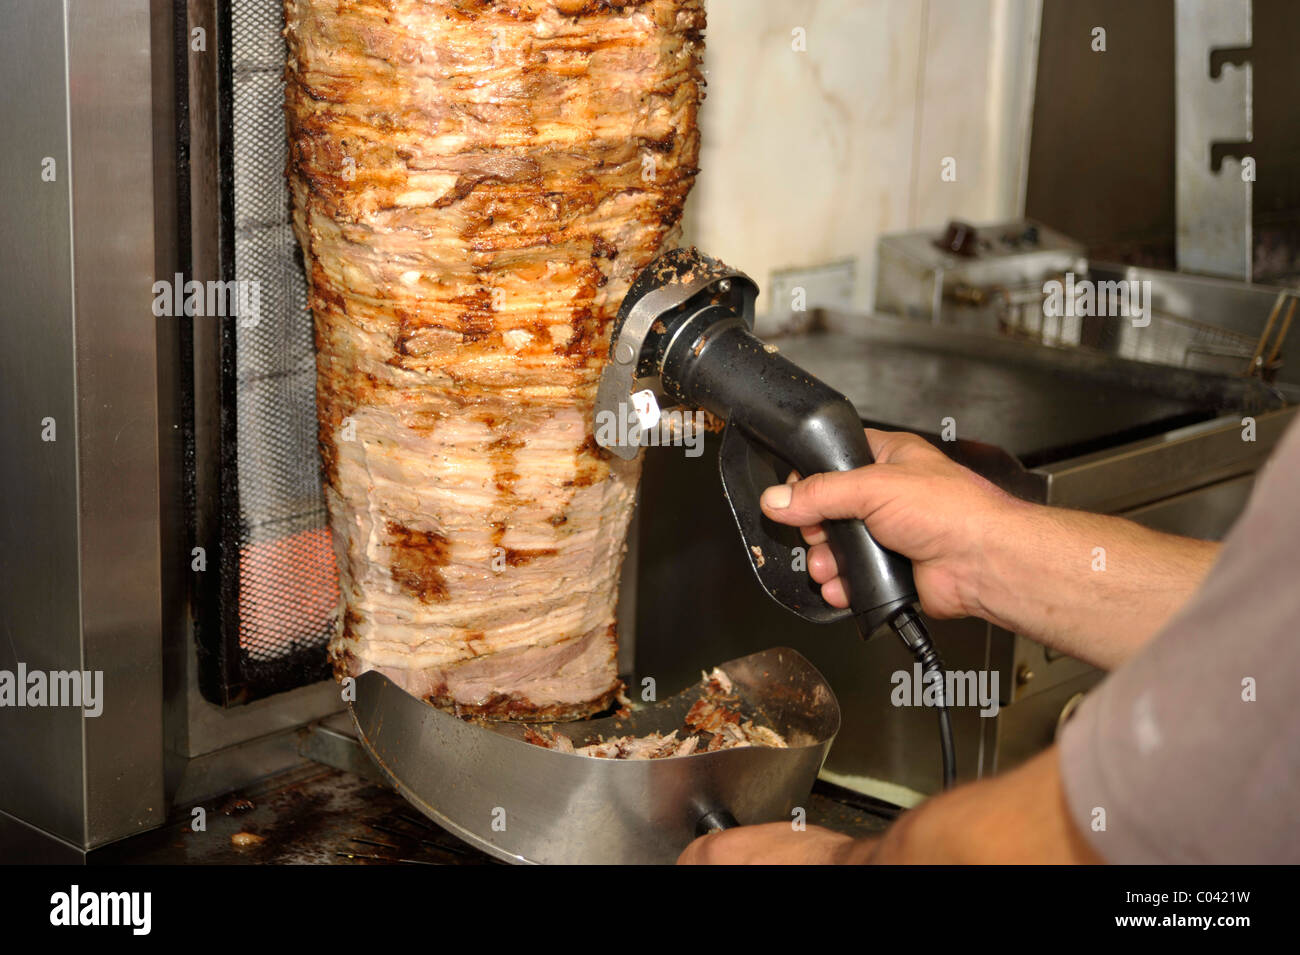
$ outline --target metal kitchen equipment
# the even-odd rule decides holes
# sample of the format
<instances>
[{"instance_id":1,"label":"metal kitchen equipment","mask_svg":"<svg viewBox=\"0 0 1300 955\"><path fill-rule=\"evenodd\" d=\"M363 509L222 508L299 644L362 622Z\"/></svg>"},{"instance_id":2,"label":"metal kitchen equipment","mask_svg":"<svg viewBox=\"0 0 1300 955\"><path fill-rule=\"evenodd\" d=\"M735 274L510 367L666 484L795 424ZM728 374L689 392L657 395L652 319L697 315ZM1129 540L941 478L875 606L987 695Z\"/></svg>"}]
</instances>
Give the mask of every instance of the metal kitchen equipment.
<instances>
[{"instance_id":1,"label":"metal kitchen equipment","mask_svg":"<svg viewBox=\"0 0 1300 955\"><path fill-rule=\"evenodd\" d=\"M1078 343L1080 333L1079 319L1044 316L1042 289L1044 282L1069 272L1086 273L1086 260L1082 244L1031 219L977 225L954 221L942 229L915 230L882 236L877 245L875 310L969 329L1000 327L1049 343Z\"/></svg>"},{"instance_id":2,"label":"metal kitchen equipment","mask_svg":"<svg viewBox=\"0 0 1300 955\"><path fill-rule=\"evenodd\" d=\"M1299 374L1300 351L1287 334L1291 323L1285 319L1295 292L1291 289L1088 260L1081 243L1026 220L977 226L949 222L948 227L884 235L878 244L876 311L943 326L1068 348L1081 347L1146 362L1234 375L1241 374L1256 357L1273 358L1265 376L1271 380L1289 362L1291 375ZM1048 282L1060 283L1067 290L1089 283L1111 304L1127 298L1130 288L1141 292L1145 310L1142 323L1101 315L1054 315L1044 308ZM955 253L950 244L955 234L970 253Z\"/></svg>"},{"instance_id":3,"label":"metal kitchen equipment","mask_svg":"<svg viewBox=\"0 0 1300 955\"><path fill-rule=\"evenodd\" d=\"M841 722L836 698L822 675L797 652L778 647L720 664L741 701L740 711L782 734L790 748L751 746L655 759L607 759L557 751L525 741L533 727L520 723L470 723L416 699L375 670L357 678L357 700L350 706L361 741L389 782L425 815L485 852L510 862L581 864L671 864L690 841L717 819L730 816L744 824L787 820L808 794ZM579 746L615 737L679 730L689 709L701 696L705 680L673 697L622 716L552 725Z\"/></svg>"},{"instance_id":4,"label":"metal kitchen equipment","mask_svg":"<svg viewBox=\"0 0 1300 955\"><path fill-rule=\"evenodd\" d=\"M302 268L285 236L282 4L275 0L116 0L70 5L18 0L8 7L0 68L14 93L3 105L9 153L1 240L7 327L18 343L0 361L8 396L0 426L12 449L0 476L11 506L0 553L1 667L103 670L105 709L94 719L71 707L6 710L0 720L0 857L80 861L102 846L162 826L171 814L279 772L310 765L301 728L346 708L325 666L325 645L334 617L332 551L311 534L324 525L315 453L310 317L304 309ZM180 274L186 282L261 282L260 321L232 314L156 314L154 285ZM40 441L40 422L48 417L58 430L56 440Z\"/></svg>"}]
</instances>

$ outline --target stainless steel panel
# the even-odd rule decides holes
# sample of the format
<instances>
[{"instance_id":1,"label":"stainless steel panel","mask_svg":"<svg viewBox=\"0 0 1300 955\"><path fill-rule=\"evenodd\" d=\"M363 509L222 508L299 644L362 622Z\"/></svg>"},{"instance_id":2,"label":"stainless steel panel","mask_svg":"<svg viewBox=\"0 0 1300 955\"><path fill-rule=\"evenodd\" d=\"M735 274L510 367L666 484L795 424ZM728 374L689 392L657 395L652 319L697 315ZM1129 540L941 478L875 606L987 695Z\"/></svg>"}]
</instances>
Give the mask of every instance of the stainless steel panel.
<instances>
[{"instance_id":1,"label":"stainless steel panel","mask_svg":"<svg viewBox=\"0 0 1300 955\"><path fill-rule=\"evenodd\" d=\"M995 745L989 747L991 758L984 771L989 774L1010 769L1040 752L1054 742L1072 703L1078 695L1085 694L1105 677L1101 671L1091 670L1003 710L996 721L990 723L989 729L995 732Z\"/></svg>"},{"instance_id":2,"label":"stainless steel panel","mask_svg":"<svg viewBox=\"0 0 1300 955\"><path fill-rule=\"evenodd\" d=\"M342 770L354 775L381 781L382 776L374 762L359 742L354 723L349 714L339 714L311 724L298 731L298 750L301 755L316 762Z\"/></svg>"},{"instance_id":3,"label":"stainless steel panel","mask_svg":"<svg viewBox=\"0 0 1300 955\"><path fill-rule=\"evenodd\" d=\"M73 845L4 812L0 812L0 861L6 864L20 862L25 865L73 865L85 863L86 855L84 849L78 845Z\"/></svg>"},{"instance_id":4,"label":"stainless steel panel","mask_svg":"<svg viewBox=\"0 0 1300 955\"><path fill-rule=\"evenodd\" d=\"M1125 512L1123 516L1156 530L1207 540L1220 540L1225 537L1245 508L1255 484L1256 473L1243 476L1169 498Z\"/></svg>"},{"instance_id":5,"label":"stainless steel panel","mask_svg":"<svg viewBox=\"0 0 1300 955\"><path fill-rule=\"evenodd\" d=\"M1037 469L1048 477L1048 504L1116 513L1195 488L1253 472L1264 463L1297 413L1296 406L1255 415L1255 441L1243 440L1242 415L1228 415L1115 449L1091 454Z\"/></svg>"},{"instance_id":6,"label":"stainless steel panel","mask_svg":"<svg viewBox=\"0 0 1300 955\"><path fill-rule=\"evenodd\" d=\"M184 721L185 733L177 754L187 758L195 758L272 733L296 727L331 714L342 712L345 707L338 685L330 680L295 689L238 707L226 708L207 702L199 691L195 656L191 643L187 648L187 683L181 696L170 703L169 719Z\"/></svg>"},{"instance_id":7,"label":"stainless steel panel","mask_svg":"<svg viewBox=\"0 0 1300 955\"><path fill-rule=\"evenodd\" d=\"M103 671L106 700L102 716L85 722L86 845L91 848L160 823L165 816L162 778L161 577L160 560L157 335L151 308L155 265L151 42L149 0L115 0L108 2L67 5L73 242L83 662L87 669Z\"/></svg>"},{"instance_id":8,"label":"stainless steel panel","mask_svg":"<svg viewBox=\"0 0 1300 955\"><path fill-rule=\"evenodd\" d=\"M1250 63L1220 69L1217 76L1211 76L1211 50L1223 48L1249 48L1252 34L1252 0L1175 0L1176 58L1176 173L1177 261L1179 269L1242 279L1250 279L1253 248L1251 225L1253 182L1243 180L1241 158L1252 150L1252 79ZM1241 143L1230 158L1212 161L1212 149L1216 143Z\"/></svg>"},{"instance_id":9,"label":"stainless steel panel","mask_svg":"<svg viewBox=\"0 0 1300 955\"><path fill-rule=\"evenodd\" d=\"M71 845L88 849L156 824L163 818L161 719L161 630L157 338L151 290L155 272L151 24L149 0L117 0L94 4L20 3L8 13L3 64L8 85L4 119L11 146L5 151L6 213L6 318L13 346L5 352L5 380L18 386L5 415L12 445L2 486L13 503L3 546L6 649L33 669L103 671L103 712L94 719L71 707L6 711L3 759L6 774L18 784L6 787L4 809ZM40 442L41 418L56 418L57 442ZM39 178L44 155L57 161L56 182Z\"/></svg>"},{"instance_id":10,"label":"stainless steel panel","mask_svg":"<svg viewBox=\"0 0 1300 955\"><path fill-rule=\"evenodd\" d=\"M994 634L1006 637L1005 641L999 640L994 642L995 651L990 661L1003 676L1000 685L1004 704L1019 703L1034 695L1049 691L1062 683L1074 680L1083 675L1098 672L1095 667L1018 635L994 629Z\"/></svg>"},{"instance_id":11,"label":"stainless steel panel","mask_svg":"<svg viewBox=\"0 0 1300 955\"><path fill-rule=\"evenodd\" d=\"M1194 7L1216 15L1231 14L1238 25L1218 36L1186 32L1188 4L1175 13L1175 0L1044 0L1025 214L1062 230L1085 243L1092 258L1162 267L1199 267L1190 255L1207 253L1229 238L1232 274L1270 280L1294 279L1300 270L1300 125L1295 122L1300 66L1294 54L1300 35L1294 0L1198 0ZM1237 161L1229 159L1217 175L1210 168L1211 143L1219 141L1221 154L1234 155L1223 143L1244 138L1249 127L1248 152L1258 163L1258 179L1245 191ZM1095 52L1089 43L1092 29L1106 28L1107 51ZM1215 219L1215 202L1226 202L1230 220ZM1212 47L1222 76L1210 77ZM1175 257L1176 234L1185 259ZM1245 61L1245 69L1224 65L1230 61ZM1249 126L1245 93L1249 72Z\"/></svg>"},{"instance_id":12,"label":"stainless steel panel","mask_svg":"<svg viewBox=\"0 0 1300 955\"><path fill-rule=\"evenodd\" d=\"M81 667L76 441L77 423L74 352L71 211L65 35L62 5L42 0L21 0L7 5L0 41L0 81L5 91L0 110L5 143L0 152L0 177L5 197L0 206L0 297L6 344L0 351L0 376L6 395L0 406L0 479L6 498L0 532L0 669L14 671L19 661L43 670ZM83 844L85 814L82 780L82 716L76 709L8 709L0 710L0 809L74 844ZM41 441L42 419L55 419L57 441ZM42 160L48 156L56 163L56 181L42 182ZM149 315L146 299L139 319Z\"/></svg>"},{"instance_id":13,"label":"stainless steel panel","mask_svg":"<svg viewBox=\"0 0 1300 955\"><path fill-rule=\"evenodd\" d=\"M290 729L245 741L240 744L190 759L185 763L185 772L179 783L168 796L173 806L190 806L218 799L232 790L247 786L282 772L307 765L309 760L300 750L300 738L298 729Z\"/></svg>"}]
</instances>

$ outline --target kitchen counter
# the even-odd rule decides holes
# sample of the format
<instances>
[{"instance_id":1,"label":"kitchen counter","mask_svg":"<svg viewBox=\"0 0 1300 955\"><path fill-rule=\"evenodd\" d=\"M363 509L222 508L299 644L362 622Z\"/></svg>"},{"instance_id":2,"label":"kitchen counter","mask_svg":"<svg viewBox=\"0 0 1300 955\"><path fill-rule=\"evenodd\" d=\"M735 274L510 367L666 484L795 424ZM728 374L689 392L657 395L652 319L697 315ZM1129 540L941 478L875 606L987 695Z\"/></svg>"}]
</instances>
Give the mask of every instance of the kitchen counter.
<instances>
[{"instance_id":1,"label":"kitchen counter","mask_svg":"<svg viewBox=\"0 0 1300 955\"><path fill-rule=\"evenodd\" d=\"M90 864L220 865L260 864L365 865L467 865L502 864L426 819L393 790L371 778L317 764L310 764L222 798L206 808L206 831L191 829L189 809L169 825L91 853ZM895 807L819 782L809 802L808 821L858 837L882 832L897 811ZM241 847L231 841L239 833L252 843Z\"/></svg>"}]
</instances>

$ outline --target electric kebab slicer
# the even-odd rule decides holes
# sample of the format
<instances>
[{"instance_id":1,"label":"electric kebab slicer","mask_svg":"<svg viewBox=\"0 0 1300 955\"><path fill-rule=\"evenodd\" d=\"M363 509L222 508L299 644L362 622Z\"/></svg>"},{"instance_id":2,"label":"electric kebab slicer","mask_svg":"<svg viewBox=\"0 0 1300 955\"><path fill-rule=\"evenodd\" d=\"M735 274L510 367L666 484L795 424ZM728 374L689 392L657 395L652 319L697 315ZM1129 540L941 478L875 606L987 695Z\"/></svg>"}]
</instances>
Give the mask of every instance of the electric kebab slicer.
<instances>
[{"instance_id":1,"label":"electric kebab slicer","mask_svg":"<svg viewBox=\"0 0 1300 955\"><path fill-rule=\"evenodd\" d=\"M890 625L921 664L927 680L938 680L940 725L945 787L953 785L955 766L950 719L945 703L943 666L914 607L918 598L909 560L878 545L862 520L827 521L823 526L848 596L850 608L836 608L826 603L794 560L792 550L765 530L754 473L762 467L753 459L762 452L801 475L853 469L874 463L860 417L849 400L760 341L751 331L758 288L749 277L693 249L674 249L659 256L636 276L615 320L608 363L600 379L596 410L596 439L613 454L630 459L639 452L641 431L654 426L659 407L669 405L703 409L726 423L718 456L723 489L740 532L748 560L765 592L788 610L814 623L828 623L852 616L864 640ZM600 428L600 421L632 422L629 427Z\"/></svg>"}]
</instances>

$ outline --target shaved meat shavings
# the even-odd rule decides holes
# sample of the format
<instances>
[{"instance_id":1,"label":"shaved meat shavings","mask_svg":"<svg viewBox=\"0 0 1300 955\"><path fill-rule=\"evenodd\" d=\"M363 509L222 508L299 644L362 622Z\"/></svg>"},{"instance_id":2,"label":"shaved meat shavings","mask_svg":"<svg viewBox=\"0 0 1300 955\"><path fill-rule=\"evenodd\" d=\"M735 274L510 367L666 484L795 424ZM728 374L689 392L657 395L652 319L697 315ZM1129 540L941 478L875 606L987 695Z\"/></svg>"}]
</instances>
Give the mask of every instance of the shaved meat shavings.
<instances>
[{"instance_id":1,"label":"shaved meat shavings","mask_svg":"<svg viewBox=\"0 0 1300 955\"><path fill-rule=\"evenodd\" d=\"M743 717L730 680L722 670L716 668L705 676L703 695L693 705L685 718L685 726L668 734L652 733L641 736L621 736L576 748L572 738L551 728L528 728L525 732L526 741L555 751L599 758L620 759L652 759L688 755L749 746L788 748L786 740L774 730Z\"/></svg>"},{"instance_id":2,"label":"shaved meat shavings","mask_svg":"<svg viewBox=\"0 0 1300 955\"><path fill-rule=\"evenodd\" d=\"M689 755L697 751L701 737L692 735L682 739L677 731L664 735L654 733L641 737L624 736L576 748L571 738L562 733L541 731L530 728L526 734L527 741L556 751L599 758L622 759L650 759Z\"/></svg>"}]
</instances>

